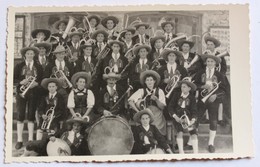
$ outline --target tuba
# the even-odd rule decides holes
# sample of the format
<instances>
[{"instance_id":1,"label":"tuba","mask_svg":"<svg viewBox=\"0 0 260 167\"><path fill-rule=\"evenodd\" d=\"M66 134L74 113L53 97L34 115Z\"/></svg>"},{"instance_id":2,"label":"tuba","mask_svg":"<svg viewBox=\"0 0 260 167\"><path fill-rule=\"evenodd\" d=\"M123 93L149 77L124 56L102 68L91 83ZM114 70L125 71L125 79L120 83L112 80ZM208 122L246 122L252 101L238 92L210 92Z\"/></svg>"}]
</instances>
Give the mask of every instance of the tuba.
<instances>
[{"instance_id":1,"label":"tuba","mask_svg":"<svg viewBox=\"0 0 260 167\"><path fill-rule=\"evenodd\" d=\"M73 26L77 23L75 22L81 22L75 18L71 16L69 16L69 20L66 28L62 36L63 40L64 39L68 36L68 34Z\"/></svg>"},{"instance_id":2,"label":"tuba","mask_svg":"<svg viewBox=\"0 0 260 167\"><path fill-rule=\"evenodd\" d=\"M206 102L211 95L215 92L217 92L215 91L219 88L219 84L222 82L220 81L219 83L215 82L212 82L211 85L212 88L210 89L203 89L200 94L202 98L201 100L204 104Z\"/></svg>"},{"instance_id":3,"label":"tuba","mask_svg":"<svg viewBox=\"0 0 260 167\"><path fill-rule=\"evenodd\" d=\"M47 110L45 115L48 117L44 120L43 121L42 125L41 126L41 130L49 130L50 128L50 126L54 118L55 118L54 114L55 110L54 112L56 106L52 106L54 107L51 107Z\"/></svg>"},{"instance_id":4,"label":"tuba","mask_svg":"<svg viewBox=\"0 0 260 167\"><path fill-rule=\"evenodd\" d=\"M21 92L20 95L22 98L25 98L25 96L28 91L32 86L36 79L36 77L31 76L27 78L28 83L24 85L21 86L20 89Z\"/></svg>"},{"instance_id":5,"label":"tuba","mask_svg":"<svg viewBox=\"0 0 260 167\"><path fill-rule=\"evenodd\" d=\"M166 86L165 88L165 92L167 92L166 97L167 98L169 98L171 94L174 89L174 87L175 89L177 85L180 80L180 75L173 75L175 76L171 77L169 82Z\"/></svg>"},{"instance_id":6,"label":"tuba","mask_svg":"<svg viewBox=\"0 0 260 167\"><path fill-rule=\"evenodd\" d=\"M62 70L55 70L57 71L53 70L54 71L52 75L51 74L51 78L55 78L59 79L62 83L62 87L65 89L67 88L71 88L72 86L71 82L70 82Z\"/></svg>"}]
</instances>

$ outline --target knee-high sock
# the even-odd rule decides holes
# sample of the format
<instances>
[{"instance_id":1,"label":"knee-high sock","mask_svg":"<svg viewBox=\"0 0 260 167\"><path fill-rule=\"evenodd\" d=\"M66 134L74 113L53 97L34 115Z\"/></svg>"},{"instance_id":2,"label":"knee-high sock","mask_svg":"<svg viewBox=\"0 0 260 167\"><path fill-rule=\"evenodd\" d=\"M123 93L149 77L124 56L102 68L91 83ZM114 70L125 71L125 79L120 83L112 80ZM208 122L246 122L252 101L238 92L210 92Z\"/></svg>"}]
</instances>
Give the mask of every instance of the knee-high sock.
<instances>
[{"instance_id":1,"label":"knee-high sock","mask_svg":"<svg viewBox=\"0 0 260 167\"><path fill-rule=\"evenodd\" d=\"M23 140L22 135L24 127L24 123L22 122L18 122L17 125L17 140L18 142L22 142Z\"/></svg>"},{"instance_id":2,"label":"knee-high sock","mask_svg":"<svg viewBox=\"0 0 260 167\"><path fill-rule=\"evenodd\" d=\"M193 149L193 153L198 153L198 142L197 135L195 136L191 139L191 141Z\"/></svg>"},{"instance_id":3,"label":"knee-high sock","mask_svg":"<svg viewBox=\"0 0 260 167\"><path fill-rule=\"evenodd\" d=\"M189 139L187 143L188 145L192 145L192 140L190 135L189 138Z\"/></svg>"},{"instance_id":4,"label":"knee-high sock","mask_svg":"<svg viewBox=\"0 0 260 167\"><path fill-rule=\"evenodd\" d=\"M223 120L223 103L221 103L219 104L218 113L218 120L221 121Z\"/></svg>"},{"instance_id":5,"label":"knee-high sock","mask_svg":"<svg viewBox=\"0 0 260 167\"><path fill-rule=\"evenodd\" d=\"M179 151L180 154L184 154L183 145L183 138L176 137L178 138L176 140L178 145Z\"/></svg>"},{"instance_id":6,"label":"knee-high sock","mask_svg":"<svg viewBox=\"0 0 260 167\"><path fill-rule=\"evenodd\" d=\"M214 145L214 140L216 135L216 131L210 130L209 133L209 140L208 145Z\"/></svg>"},{"instance_id":7,"label":"knee-high sock","mask_svg":"<svg viewBox=\"0 0 260 167\"><path fill-rule=\"evenodd\" d=\"M34 127L34 123L32 122L28 122L28 134L29 132L28 137L28 141L33 141L33 135Z\"/></svg>"},{"instance_id":8,"label":"knee-high sock","mask_svg":"<svg viewBox=\"0 0 260 167\"><path fill-rule=\"evenodd\" d=\"M43 134L42 130L38 129L36 135L36 140L42 140Z\"/></svg>"}]
</instances>

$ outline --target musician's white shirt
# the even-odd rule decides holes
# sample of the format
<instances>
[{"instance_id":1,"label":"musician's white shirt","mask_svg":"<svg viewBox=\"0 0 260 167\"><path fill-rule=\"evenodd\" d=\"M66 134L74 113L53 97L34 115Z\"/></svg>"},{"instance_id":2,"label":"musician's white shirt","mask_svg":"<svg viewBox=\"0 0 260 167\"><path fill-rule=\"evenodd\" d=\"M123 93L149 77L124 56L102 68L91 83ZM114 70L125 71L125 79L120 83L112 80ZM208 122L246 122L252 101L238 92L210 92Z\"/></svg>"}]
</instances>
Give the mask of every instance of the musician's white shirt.
<instances>
[{"instance_id":1,"label":"musician's white shirt","mask_svg":"<svg viewBox=\"0 0 260 167\"><path fill-rule=\"evenodd\" d=\"M108 91L111 96L112 96L112 94L111 87L107 85L108 86L106 86ZM113 86L114 91L116 91L116 85Z\"/></svg>"},{"instance_id":2,"label":"musician's white shirt","mask_svg":"<svg viewBox=\"0 0 260 167\"><path fill-rule=\"evenodd\" d=\"M164 49L163 48L157 49L156 47L156 52L159 52L160 55Z\"/></svg>"},{"instance_id":3,"label":"musician's white shirt","mask_svg":"<svg viewBox=\"0 0 260 167\"><path fill-rule=\"evenodd\" d=\"M171 41L173 34L172 32L170 33L165 33L166 39L167 41L168 39L168 35Z\"/></svg>"},{"instance_id":4,"label":"musician's white shirt","mask_svg":"<svg viewBox=\"0 0 260 167\"><path fill-rule=\"evenodd\" d=\"M56 67L57 65L57 69L59 69L60 65L60 60L59 62L56 58L55 63ZM65 60L61 61L62 70L64 70L65 65L65 61L63 61Z\"/></svg>"},{"instance_id":5,"label":"musician's white shirt","mask_svg":"<svg viewBox=\"0 0 260 167\"><path fill-rule=\"evenodd\" d=\"M173 70L174 73L177 67L177 64L175 63L171 65L172 64L167 63L167 67L168 73L170 73L172 68Z\"/></svg>"},{"instance_id":6,"label":"musician's white shirt","mask_svg":"<svg viewBox=\"0 0 260 167\"><path fill-rule=\"evenodd\" d=\"M30 63L30 67L29 67L30 69L31 71L34 63L33 59ZM28 66L29 62L27 61L25 61L26 66Z\"/></svg>"},{"instance_id":7,"label":"musician's white shirt","mask_svg":"<svg viewBox=\"0 0 260 167\"><path fill-rule=\"evenodd\" d=\"M121 53L114 54L116 53L112 52L112 57L116 62L118 58L119 60L120 54Z\"/></svg>"},{"instance_id":8,"label":"musician's white shirt","mask_svg":"<svg viewBox=\"0 0 260 167\"><path fill-rule=\"evenodd\" d=\"M46 56L45 55L41 56L39 54L38 59L41 65L43 64L42 60L44 57L45 63L46 61Z\"/></svg>"},{"instance_id":9,"label":"musician's white shirt","mask_svg":"<svg viewBox=\"0 0 260 167\"><path fill-rule=\"evenodd\" d=\"M212 78L213 74L214 76L215 68L212 68L210 73L209 74L209 69L210 68L206 67L206 78Z\"/></svg>"},{"instance_id":10,"label":"musician's white shirt","mask_svg":"<svg viewBox=\"0 0 260 167\"><path fill-rule=\"evenodd\" d=\"M79 46L80 45L78 41L77 43L71 42L73 47L77 49Z\"/></svg>"},{"instance_id":11,"label":"musician's white shirt","mask_svg":"<svg viewBox=\"0 0 260 167\"><path fill-rule=\"evenodd\" d=\"M73 143L75 136L75 132L72 130L68 132L68 140L72 143ZM79 131L76 135L77 139L80 135L80 134Z\"/></svg>"},{"instance_id":12,"label":"musician's white shirt","mask_svg":"<svg viewBox=\"0 0 260 167\"><path fill-rule=\"evenodd\" d=\"M148 58L142 59L140 57L139 62L139 63L141 66L139 67L143 68L142 65L144 60L144 66L146 64L148 60L146 59Z\"/></svg>"},{"instance_id":13,"label":"musician's white shirt","mask_svg":"<svg viewBox=\"0 0 260 167\"><path fill-rule=\"evenodd\" d=\"M92 91L88 89L87 92L87 100L86 98L87 102L87 108L93 108L94 104L95 104L95 100L94 95ZM69 95L68 98L67 107L70 108L75 108L74 94L74 90L72 90ZM86 88L85 87L84 92L86 92Z\"/></svg>"},{"instance_id":14,"label":"musician's white shirt","mask_svg":"<svg viewBox=\"0 0 260 167\"><path fill-rule=\"evenodd\" d=\"M52 94L50 92L49 94L49 99L54 98L56 96L57 92L56 92Z\"/></svg>"},{"instance_id":15,"label":"musician's white shirt","mask_svg":"<svg viewBox=\"0 0 260 167\"><path fill-rule=\"evenodd\" d=\"M186 96L183 92L181 95L181 97L185 99L186 98L189 96L189 93L186 94ZM181 108L185 108L186 107L185 102L185 101L184 99L181 105Z\"/></svg>"},{"instance_id":16,"label":"musician's white shirt","mask_svg":"<svg viewBox=\"0 0 260 167\"><path fill-rule=\"evenodd\" d=\"M84 56L84 60L89 62L90 64L91 62L91 56Z\"/></svg>"},{"instance_id":17,"label":"musician's white shirt","mask_svg":"<svg viewBox=\"0 0 260 167\"><path fill-rule=\"evenodd\" d=\"M130 48L132 44L132 39L128 44L125 40L125 43L128 49L129 48Z\"/></svg>"},{"instance_id":18,"label":"musician's white shirt","mask_svg":"<svg viewBox=\"0 0 260 167\"><path fill-rule=\"evenodd\" d=\"M142 34L138 34L140 42L141 43L145 43L145 34L140 35Z\"/></svg>"},{"instance_id":19,"label":"musician's white shirt","mask_svg":"<svg viewBox=\"0 0 260 167\"><path fill-rule=\"evenodd\" d=\"M182 52L183 57L186 61L189 57L189 52L187 53Z\"/></svg>"},{"instance_id":20,"label":"musician's white shirt","mask_svg":"<svg viewBox=\"0 0 260 167\"><path fill-rule=\"evenodd\" d=\"M132 95L128 100L129 101L133 101L135 103L140 99L142 99L144 95L144 90L145 89L141 88L139 89L133 94ZM159 88L158 94L159 96L158 98L161 103L165 105L166 105L166 100L165 95L162 89ZM154 89L153 92L155 94L156 89ZM145 90L149 93L150 93L147 89Z\"/></svg>"},{"instance_id":21,"label":"musician's white shirt","mask_svg":"<svg viewBox=\"0 0 260 167\"><path fill-rule=\"evenodd\" d=\"M110 30L107 30L107 31L110 37L111 35L112 37L114 30L114 29Z\"/></svg>"}]
</instances>

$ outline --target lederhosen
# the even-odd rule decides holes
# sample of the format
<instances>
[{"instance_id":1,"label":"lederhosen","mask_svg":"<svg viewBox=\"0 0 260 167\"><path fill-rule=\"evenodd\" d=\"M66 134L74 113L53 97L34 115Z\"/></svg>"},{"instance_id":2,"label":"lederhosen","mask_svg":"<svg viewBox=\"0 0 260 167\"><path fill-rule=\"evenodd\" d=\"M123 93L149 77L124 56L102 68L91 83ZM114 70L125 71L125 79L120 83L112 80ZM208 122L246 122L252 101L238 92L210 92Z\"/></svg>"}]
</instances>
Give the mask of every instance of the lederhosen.
<instances>
[{"instance_id":1,"label":"lederhosen","mask_svg":"<svg viewBox=\"0 0 260 167\"><path fill-rule=\"evenodd\" d=\"M226 90L226 83L224 79L224 75L217 71L216 70L211 78L206 78L206 70L201 70L203 71L198 72L196 76L195 77L195 82L197 86L199 91L198 111L198 123L199 123L203 116L206 110L207 109L208 109L210 125L210 129L212 130L216 130L216 125L215 127L218 117L218 112L219 104L222 100L223 102L223 97L225 96ZM210 80L213 82L219 83L220 81L219 88L212 94L216 94L217 96L216 100L215 101L210 103L208 100L204 103L200 100L204 97L201 97L201 91L204 89L201 89L201 86L206 84L205 83L209 80Z\"/></svg>"},{"instance_id":2,"label":"lederhosen","mask_svg":"<svg viewBox=\"0 0 260 167\"><path fill-rule=\"evenodd\" d=\"M174 94L169 104L168 109L170 116L172 117L173 114L176 114L179 118L185 114L185 112L189 119L190 120L193 118L197 119L197 106L195 96L191 94L191 91L189 94L186 98L182 97L181 96L181 92L178 92ZM176 122L174 118L172 118L174 121L174 125L178 133L179 132L183 132L184 129L182 127L180 123ZM188 132L192 135L197 133L196 129L194 129ZM183 109L183 102L185 107Z\"/></svg>"},{"instance_id":3,"label":"lederhosen","mask_svg":"<svg viewBox=\"0 0 260 167\"><path fill-rule=\"evenodd\" d=\"M28 69L25 62L20 62L22 63L17 64L14 70L14 82L18 84L16 90L17 88L16 102L16 106L18 114L17 120L20 121L24 121L26 116L25 117L26 111L26 106L28 103L28 107L27 120L30 121L34 121L35 119L35 114L39 98L38 95L38 88L37 86L33 88L28 90L24 98L21 97L20 94L21 93L20 88L23 85L20 85L20 81L31 76L32 76L36 77L36 81L39 85L40 83L42 78L42 74L43 74L41 66L39 66L35 61L32 67L32 69Z\"/></svg>"},{"instance_id":4,"label":"lederhosen","mask_svg":"<svg viewBox=\"0 0 260 167\"><path fill-rule=\"evenodd\" d=\"M145 96L146 98L145 103L147 108L150 108L154 116L154 122L151 124L154 124L158 129L162 135L166 135L166 121L162 110L158 108L157 103L153 100L151 99L151 95L153 94L154 95L158 98L159 98L159 88L156 88L156 90L152 92L152 94L150 95L146 96L148 93L146 89L147 88L143 88L144 94L142 98L144 98Z\"/></svg>"}]
</instances>

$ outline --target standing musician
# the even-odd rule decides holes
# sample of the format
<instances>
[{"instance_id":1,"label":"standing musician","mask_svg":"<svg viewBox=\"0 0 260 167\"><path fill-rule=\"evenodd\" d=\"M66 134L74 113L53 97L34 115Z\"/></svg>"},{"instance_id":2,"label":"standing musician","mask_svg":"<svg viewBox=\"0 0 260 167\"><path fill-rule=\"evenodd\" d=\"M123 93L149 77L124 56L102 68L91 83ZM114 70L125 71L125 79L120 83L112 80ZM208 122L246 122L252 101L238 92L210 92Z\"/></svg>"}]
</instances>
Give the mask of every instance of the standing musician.
<instances>
[{"instance_id":1,"label":"standing musician","mask_svg":"<svg viewBox=\"0 0 260 167\"><path fill-rule=\"evenodd\" d=\"M140 82L140 74L145 71L151 69L152 65L152 63L147 57L151 50L151 47L148 45L139 45L133 49L134 55L136 55L136 59L132 60L134 61L131 65L129 77L130 85L134 86L133 87L133 90L134 92L141 88L142 88L142 86Z\"/></svg>"},{"instance_id":2,"label":"standing musician","mask_svg":"<svg viewBox=\"0 0 260 167\"><path fill-rule=\"evenodd\" d=\"M117 83L120 85L122 85L122 87L125 91L127 88L127 79L129 71L129 68L126 69L122 75L121 73L124 69L128 63L128 62L127 58L123 55L122 51L124 44L121 42L117 40L111 40L109 43L109 45L112 50L112 52L108 53L108 54L102 61L101 73L107 67L113 68L113 69L116 74L121 74L121 76L120 80ZM105 84L101 85L104 86L105 86Z\"/></svg>"},{"instance_id":3,"label":"standing musician","mask_svg":"<svg viewBox=\"0 0 260 167\"><path fill-rule=\"evenodd\" d=\"M59 41L54 41L57 42L66 41L67 38L65 39L62 38L62 36L64 33L66 29L68 23L68 19L62 19L64 20L60 20L54 23L53 25L54 29L58 32L52 34L52 36L60 38L59 39Z\"/></svg>"},{"instance_id":4,"label":"standing musician","mask_svg":"<svg viewBox=\"0 0 260 167\"><path fill-rule=\"evenodd\" d=\"M100 92L100 98L96 99L98 100L97 105L98 106L97 111L100 114L105 116L116 115L120 115L121 117L125 117L126 113L125 114L124 102L123 100L119 101L118 101L123 94L124 94L123 90L124 91L117 82L120 78L120 75L115 73L114 73L112 69L110 69L110 72L103 74L103 79L106 80L107 84Z\"/></svg>"},{"instance_id":5,"label":"standing musician","mask_svg":"<svg viewBox=\"0 0 260 167\"><path fill-rule=\"evenodd\" d=\"M95 58L100 59L97 57L99 53L107 47L108 33L104 30L97 30L92 34L91 38L96 41L96 43L94 49L94 53L93 53Z\"/></svg>"},{"instance_id":6,"label":"standing musician","mask_svg":"<svg viewBox=\"0 0 260 167\"><path fill-rule=\"evenodd\" d=\"M43 72L41 66L34 61L34 57L38 55L39 54L39 50L35 47L24 47L21 51L21 55L23 56L24 60L24 61L16 65L14 71L14 82L17 86L17 90L16 101L18 115L17 120L17 138L18 136L17 142L15 148L18 149L22 148L23 144L23 140L22 135L23 134L24 122L26 114L26 108L28 109L27 114L28 124L28 131L29 133L28 140L31 141L33 140L33 135L35 115L36 110L37 106L37 101L38 97L37 90L38 83L40 83L42 78Z\"/></svg>"},{"instance_id":7,"label":"standing musician","mask_svg":"<svg viewBox=\"0 0 260 167\"><path fill-rule=\"evenodd\" d=\"M79 115L86 119L87 122L93 121L93 115L91 112L95 104L95 99L94 95L91 90L88 89L89 86L91 82L91 77L89 73L83 72L78 72L72 76L71 82L72 82L74 89L72 89L69 95L68 100L67 106L69 109L72 116L73 117L77 117L77 113L81 114Z\"/></svg>"},{"instance_id":8,"label":"standing musician","mask_svg":"<svg viewBox=\"0 0 260 167\"><path fill-rule=\"evenodd\" d=\"M56 132L59 128L59 121L61 117L61 116L65 110L65 103L63 97L57 91L61 86L61 81L55 78L46 78L42 80L41 85L43 88L48 90L48 94L41 99L38 109L39 120L39 125L37 129L36 140L42 140L44 130L45 131L52 131Z\"/></svg>"},{"instance_id":9,"label":"standing musician","mask_svg":"<svg viewBox=\"0 0 260 167\"><path fill-rule=\"evenodd\" d=\"M106 17L101 20L101 24L105 27L108 34L109 34L108 37L108 41L112 40L116 40L117 37L119 32L116 31L115 28L119 22L118 18L117 18L114 16L108 16Z\"/></svg>"},{"instance_id":10,"label":"standing musician","mask_svg":"<svg viewBox=\"0 0 260 167\"><path fill-rule=\"evenodd\" d=\"M216 134L217 127L218 111L219 105L222 100L222 99L226 92L226 83L224 77L224 75L216 70L217 65L221 62L220 58L216 56L206 54L201 56L204 61L206 64L206 69L199 71L194 78L195 79L195 83L197 86L199 90L199 94L198 111L199 111L198 116L198 123L200 123L201 119L204 114L206 110L208 110L210 127L209 128L209 134L208 151L211 153L215 152L214 141Z\"/></svg>"},{"instance_id":11,"label":"standing musician","mask_svg":"<svg viewBox=\"0 0 260 167\"><path fill-rule=\"evenodd\" d=\"M157 149L153 150L151 150L157 147L157 146L167 152L173 154L173 153L170 148L166 143L165 139L159 131L157 127L151 124L154 120L154 116L151 110L147 108L137 113L134 116L134 121L141 124L133 128L133 132L135 141L134 146L132 152L134 154L145 154L149 152L150 152L151 155L152 153L157 151Z\"/></svg>"},{"instance_id":12,"label":"standing musician","mask_svg":"<svg viewBox=\"0 0 260 167\"><path fill-rule=\"evenodd\" d=\"M164 21L166 22L161 23L161 26L163 30L165 33L164 32L165 40L166 42L164 43L167 43L172 39L176 37L177 37L177 35L173 33L175 23L174 25L174 22L168 21Z\"/></svg>"},{"instance_id":13,"label":"standing musician","mask_svg":"<svg viewBox=\"0 0 260 167\"><path fill-rule=\"evenodd\" d=\"M165 36L156 36L152 38L151 39L150 41L152 48L150 59L153 63L153 70L158 70L161 66L166 64L166 63L163 57L160 57L162 52L164 48L163 48L165 40Z\"/></svg>"},{"instance_id":14,"label":"standing musician","mask_svg":"<svg viewBox=\"0 0 260 167\"><path fill-rule=\"evenodd\" d=\"M69 37L71 40L71 41L67 43L69 52L68 50L69 57L70 57L72 58L68 60L71 62L75 62L78 59L80 50L80 40L82 37L83 33L78 30L76 30L74 31L70 33L69 32ZM76 66L77 65L73 63L72 65Z\"/></svg>"},{"instance_id":15,"label":"standing musician","mask_svg":"<svg viewBox=\"0 0 260 167\"><path fill-rule=\"evenodd\" d=\"M166 135L166 123L165 118L163 114L163 109L165 108L166 104L165 94L164 93L158 86L160 82L160 75L156 72L152 70L148 70L143 72L142 72L140 76L140 81L143 87L143 88L138 89L128 100L130 106L135 112L139 112L143 109L147 108L151 109L151 110L154 115L154 124L159 130L162 135Z\"/></svg>"},{"instance_id":16,"label":"standing musician","mask_svg":"<svg viewBox=\"0 0 260 167\"><path fill-rule=\"evenodd\" d=\"M134 25L138 33L137 35L136 35L132 38L135 45L136 44L138 43L143 44L148 44L149 42L149 35L148 35L145 33L148 28L150 27L148 23L139 22L141 23L136 23L138 24Z\"/></svg>"},{"instance_id":17,"label":"standing musician","mask_svg":"<svg viewBox=\"0 0 260 167\"><path fill-rule=\"evenodd\" d=\"M87 17L89 21L89 27L90 25L89 30L89 31L90 37L92 33L97 30L97 26L99 25L101 20L99 16L97 15L89 15L91 16L87 16Z\"/></svg>"},{"instance_id":18,"label":"standing musician","mask_svg":"<svg viewBox=\"0 0 260 167\"><path fill-rule=\"evenodd\" d=\"M124 46L123 53L125 53L134 46L134 43L132 39L134 34L135 34L136 30L133 28L129 28L131 27L127 28L123 30L122 31L121 36L120 34L121 39L120 37L121 41L125 42L124 43Z\"/></svg>"},{"instance_id":19,"label":"standing musician","mask_svg":"<svg viewBox=\"0 0 260 167\"><path fill-rule=\"evenodd\" d=\"M44 29L36 29L31 32L31 36L33 40L32 42L34 43L38 43L47 41L49 38L51 34L50 30Z\"/></svg>"},{"instance_id":20,"label":"standing musician","mask_svg":"<svg viewBox=\"0 0 260 167\"><path fill-rule=\"evenodd\" d=\"M184 41L179 42L179 46L181 53L182 51L182 56L180 60L179 61L181 66L183 66L187 71L189 75L190 76L194 76L196 72L200 70L202 67L202 65L199 57L193 53L190 52L190 51L193 47L194 46L194 42L186 40L182 40Z\"/></svg>"},{"instance_id":21,"label":"standing musician","mask_svg":"<svg viewBox=\"0 0 260 167\"><path fill-rule=\"evenodd\" d=\"M177 142L180 155L184 153L183 144L183 135L184 129L188 130L191 136L191 140L193 151L194 153L198 153L198 143L197 130L195 126L195 122L197 118L197 105L195 97L193 93L192 92L196 91L196 85L188 79L186 81L186 79L179 82L178 83L181 88L181 92L176 92L171 99L168 106L168 111L170 115L174 120L174 126L177 131Z\"/></svg>"},{"instance_id":22,"label":"standing musician","mask_svg":"<svg viewBox=\"0 0 260 167\"><path fill-rule=\"evenodd\" d=\"M39 55L34 57L34 60L39 64L42 66L43 71L45 71L45 69L47 65L50 61L50 59L49 55L51 51L52 47L53 46L49 43L45 42L40 42L42 43L37 43L33 45L39 49Z\"/></svg>"}]
</instances>

